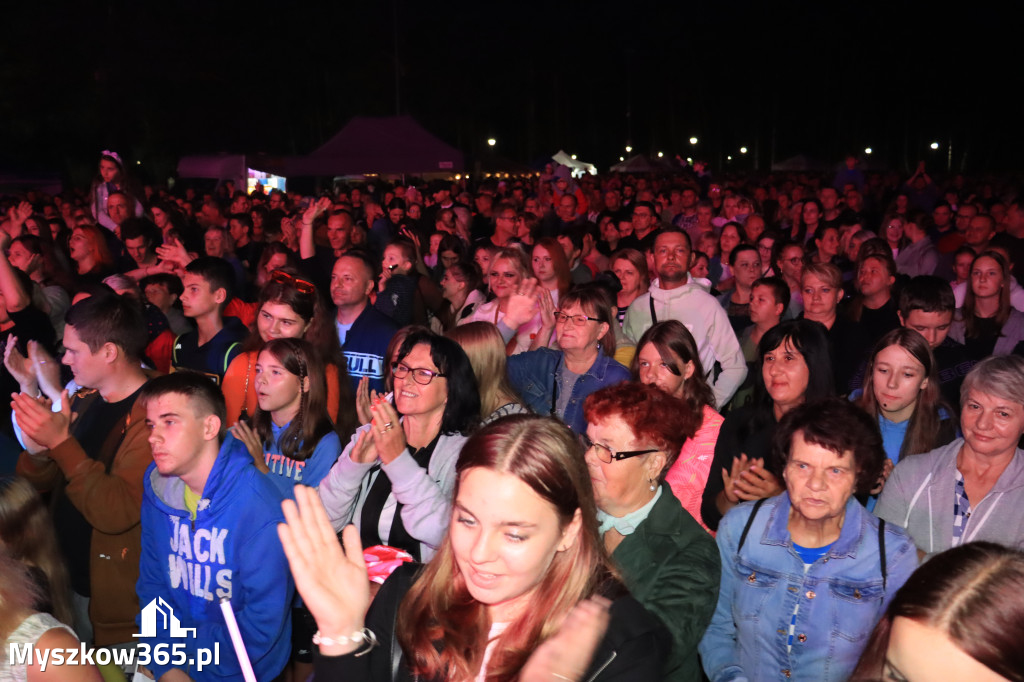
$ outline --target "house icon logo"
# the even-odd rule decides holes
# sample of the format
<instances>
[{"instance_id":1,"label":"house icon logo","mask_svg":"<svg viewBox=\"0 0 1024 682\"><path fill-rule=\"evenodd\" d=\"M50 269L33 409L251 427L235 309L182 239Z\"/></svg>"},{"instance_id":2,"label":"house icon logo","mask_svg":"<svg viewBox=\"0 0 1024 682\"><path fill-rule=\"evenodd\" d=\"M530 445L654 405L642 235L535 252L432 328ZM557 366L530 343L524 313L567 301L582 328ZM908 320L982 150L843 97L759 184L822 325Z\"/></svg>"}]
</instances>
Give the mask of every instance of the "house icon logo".
<instances>
[{"instance_id":1,"label":"house icon logo","mask_svg":"<svg viewBox=\"0 0 1024 682\"><path fill-rule=\"evenodd\" d=\"M154 599L141 610L141 633L135 633L133 637L156 637L158 629L157 624L159 618L162 624L161 629L167 632L170 637L196 637L196 628L181 628L179 619L174 615L173 608L159 597Z\"/></svg>"}]
</instances>

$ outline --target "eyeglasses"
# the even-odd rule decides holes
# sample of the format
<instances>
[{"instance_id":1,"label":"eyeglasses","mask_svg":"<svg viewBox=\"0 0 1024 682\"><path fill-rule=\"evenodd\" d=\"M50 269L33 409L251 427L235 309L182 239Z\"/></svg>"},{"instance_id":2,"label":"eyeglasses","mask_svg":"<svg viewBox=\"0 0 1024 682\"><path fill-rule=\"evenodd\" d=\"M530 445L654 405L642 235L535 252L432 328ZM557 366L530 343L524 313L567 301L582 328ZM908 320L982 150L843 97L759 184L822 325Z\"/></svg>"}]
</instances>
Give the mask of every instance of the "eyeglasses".
<instances>
[{"instance_id":1,"label":"eyeglasses","mask_svg":"<svg viewBox=\"0 0 1024 682\"><path fill-rule=\"evenodd\" d=\"M435 377L445 377L446 374L423 368L411 368L403 363L391 363L392 376L396 379L403 379L411 373L415 382L422 385L429 385Z\"/></svg>"},{"instance_id":2,"label":"eyeglasses","mask_svg":"<svg viewBox=\"0 0 1024 682\"><path fill-rule=\"evenodd\" d=\"M637 456L658 452L658 448L630 451L616 452L606 446L594 442L588 438L585 434L581 434L580 439L581 443L587 451L594 449L599 460L605 463L626 459Z\"/></svg>"},{"instance_id":3,"label":"eyeglasses","mask_svg":"<svg viewBox=\"0 0 1024 682\"><path fill-rule=\"evenodd\" d=\"M307 294L312 294L316 292L315 285L311 282L301 278L295 277L286 272L280 270L276 270L271 273L270 281L282 284L293 285L300 293Z\"/></svg>"},{"instance_id":4,"label":"eyeglasses","mask_svg":"<svg viewBox=\"0 0 1024 682\"><path fill-rule=\"evenodd\" d=\"M559 311L555 311L553 314L556 325L562 325L567 320L571 319L574 326L584 326L587 321L600 321L599 318L591 317L581 314L573 315L569 315Z\"/></svg>"}]
</instances>

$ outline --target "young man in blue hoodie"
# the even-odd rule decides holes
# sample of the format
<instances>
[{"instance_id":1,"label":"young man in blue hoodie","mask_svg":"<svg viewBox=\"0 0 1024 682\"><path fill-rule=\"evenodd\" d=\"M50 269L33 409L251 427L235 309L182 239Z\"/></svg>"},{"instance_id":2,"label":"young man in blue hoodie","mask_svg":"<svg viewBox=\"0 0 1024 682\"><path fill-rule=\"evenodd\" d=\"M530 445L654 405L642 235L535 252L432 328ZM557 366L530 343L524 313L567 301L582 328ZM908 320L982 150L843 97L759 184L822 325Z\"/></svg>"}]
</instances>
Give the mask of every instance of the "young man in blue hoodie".
<instances>
[{"instance_id":1,"label":"young man in blue hoodie","mask_svg":"<svg viewBox=\"0 0 1024 682\"><path fill-rule=\"evenodd\" d=\"M181 372L156 378L148 383L139 399L144 402L154 461L145 474L142 513L142 551L137 591L142 608L140 641L149 644L151 653L162 643L171 660L160 666L154 657L148 666L159 682L194 680L241 681L243 677L220 606L221 599L229 599L257 679L272 681L284 670L291 652L291 608L294 585L275 527L283 519L280 494L272 482L257 470L243 443L230 438L224 446L225 406L222 392L201 373ZM154 599L164 614L171 606L178 628L169 628L157 617L155 632L147 608ZM202 658L199 649L214 649L219 646L219 660L201 670L195 664Z\"/></svg>"}]
</instances>

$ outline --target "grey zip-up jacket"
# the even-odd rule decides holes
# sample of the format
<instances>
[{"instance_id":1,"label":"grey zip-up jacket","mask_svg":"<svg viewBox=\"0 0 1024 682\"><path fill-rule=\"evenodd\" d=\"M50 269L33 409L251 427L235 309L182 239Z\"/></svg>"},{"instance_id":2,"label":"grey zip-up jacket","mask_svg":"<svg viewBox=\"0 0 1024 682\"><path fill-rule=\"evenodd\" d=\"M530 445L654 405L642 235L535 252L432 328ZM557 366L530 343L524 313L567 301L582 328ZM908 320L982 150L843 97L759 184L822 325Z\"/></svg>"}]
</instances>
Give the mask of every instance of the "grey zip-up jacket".
<instances>
[{"instance_id":1,"label":"grey zip-up jacket","mask_svg":"<svg viewBox=\"0 0 1024 682\"><path fill-rule=\"evenodd\" d=\"M885 485L874 513L889 522L906 528L918 548L929 555L946 550L952 546L957 455L965 442L961 438L930 452L907 457L898 463ZM971 512L964 528L962 543L985 540L1018 549L1024 549L1024 451L1017 449L1013 459L985 497L980 500L970 500Z\"/></svg>"}]
</instances>

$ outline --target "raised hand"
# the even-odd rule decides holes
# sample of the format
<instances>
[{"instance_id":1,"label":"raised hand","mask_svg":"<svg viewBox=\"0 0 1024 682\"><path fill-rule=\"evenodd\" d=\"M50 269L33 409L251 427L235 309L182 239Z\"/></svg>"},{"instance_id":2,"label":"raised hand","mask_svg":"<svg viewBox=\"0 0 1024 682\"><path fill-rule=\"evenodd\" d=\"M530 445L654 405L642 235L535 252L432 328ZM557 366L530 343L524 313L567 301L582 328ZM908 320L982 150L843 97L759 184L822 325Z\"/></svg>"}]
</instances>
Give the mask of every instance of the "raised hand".
<instances>
[{"instance_id":1,"label":"raised hand","mask_svg":"<svg viewBox=\"0 0 1024 682\"><path fill-rule=\"evenodd\" d=\"M249 453L253 458L258 468L262 470L266 469L265 459L262 442L254 430L244 421L239 420L236 424L229 429L232 435L245 445Z\"/></svg>"},{"instance_id":2,"label":"raised hand","mask_svg":"<svg viewBox=\"0 0 1024 682\"><path fill-rule=\"evenodd\" d=\"M313 616L322 635L334 639L355 633L364 626L364 617L370 602L369 581L358 530L351 524L343 530L344 554L317 493L309 487L297 485L295 489L295 501L286 500L281 504L286 522L278 525L278 533L296 583L296 587ZM355 650L360 645L351 643L346 645L320 646L321 653L328 655L341 655Z\"/></svg>"},{"instance_id":3,"label":"raised hand","mask_svg":"<svg viewBox=\"0 0 1024 682\"><path fill-rule=\"evenodd\" d=\"M44 449L51 449L68 439L71 420L70 398L66 389L62 394L61 412L51 412L52 401L47 398L36 398L23 393L13 394L11 406L19 426L25 435Z\"/></svg>"},{"instance_id":4,"label":"raised hand","mask_svg":"<svg viewBox=\"0 0 1024 682\"><path fill-rule=\"evenodd\" d=\"M888 478L892 472L895 466L891 459L887 458L884 463L882 472L879 477L874 488L869 492L873 495L878 495L881 493Z\"/></svg>"},{"instance_id":5,"label":"raised hand","mask_svg":"<svg viewBox=\"0 0 1024 682\"><path fill-rule=\"evenodd\" d=\"M771 497L779 494L785 489L775 476L764 468L763 458L756 458L751 460L750 468L741 473L739 479L733 482L739 499L747 501Z\"/></svg>"},{"instance_id":6,"label":"raised hand","mask_svg":"<svg viewBox=\"0 0 1024 682\"><path fill-rule=\"evenodd\" d=\"M371 399L376 399L376 393L374 390L372 398L369 386L369 378L365 376L360 379L357 386L356 393L356 404L357 418L360 424L366 424L370 422L372 418L371 407Z\"/></svg>"},{"instance_id":7,"label":"raised hand","mask_svg":"<svg viewBox=\"0 0 1024 682\"><path fill-rule=\"evenodd\" d=\"M35 395L38 391L38 383L36 379L35 372L30 362L17 348L17 337L12 335L8 337L4 353L4 365L8 370L13 378L18 381L21 393Z\"/></svg>"},{"instance_id":8,"label":"raised hand","mask_svg":"<svg viewBox=\"0 0 1024 682\"><path fill-rule=\"evenodd\" d=\"M739 503L740 499L735 488L735 482L739 480L741 473L747 470L750 466L750 461L744 452L739 458L734 458L729 472L723 469L722 476L724 485L723 490L726 500L730 503L730 507Z\"/></svg>"},{"instance_id":9,"label":"raised hand","mask_svg":"<svg viewBox=\"0 0 1024 682\"><path fill-rule=\"evenodd\" d=\"M527 278L522 281L516 292L511 295L507 301L504 322L510 329L516 329L531 320L537 313L539 309L538 292L538 281L534 278Z\"/></svg>"},{"instance_id":10,"label":"raised hand","mask_svg":"<svg viewBox=\"0 0 1024 682\"><path fill-rule=\"evenodd\" d=\"M32 365L39 387L46 396L55 401L60 398L63 388L60 373L60 363L48 353L40 343L34 340L27 343L28 358Z\"/></svg>"},{"instance_id":11,"label":"raised hand","mask_svg":"<svg viewBox=\"0 0 1024 682\"><path fill-rule=\"evenodd\" d=\"M373 439L376 451L382 462L386 464L391 462L405 451L407 444L404 431L399 421L399 415L393 406L379 396L371 405L372 418L370 433Z\"/></svg>"},{"instance_id":12,"label":"raised hand","mask_svg":"<svg viewBox=\"0 0 1024 682\"><path fill-rule=\"evenodd\" d=\"M554 680L567 680L576 682L582 679L608 627L610 601L596 596L578 603L569 614L557 632L537 647L524 666L518 678L523 682L550 682Z\"/></svg>"}]
</instances>

